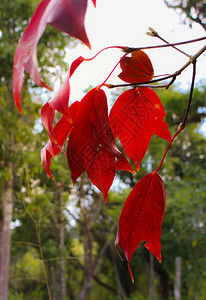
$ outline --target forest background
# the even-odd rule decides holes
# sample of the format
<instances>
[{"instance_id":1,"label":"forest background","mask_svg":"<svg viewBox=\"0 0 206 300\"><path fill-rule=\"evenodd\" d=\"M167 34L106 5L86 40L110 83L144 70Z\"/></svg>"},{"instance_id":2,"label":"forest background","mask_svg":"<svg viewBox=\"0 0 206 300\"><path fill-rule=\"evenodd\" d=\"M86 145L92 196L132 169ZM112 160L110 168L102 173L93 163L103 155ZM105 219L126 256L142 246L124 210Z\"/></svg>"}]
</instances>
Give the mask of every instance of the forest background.
<instances>
[{"instance_id":1,"label":"forest background","mask_svg":"<svg viewBox=\"0 0 206 300\"><path fill-rule=\"evenodd\" d=\"M181 260L181 299L193 299L204 300L206 292L206 231L205 180L206 176L205 137L199 131L206 113L205 107L206 89L204 80L197 83L187 126L171 148L160 174L165 182L167 194L167 204L162 229L162 249L163 261L161 265L142 246L137 250L131 262L135 280L133 285L130 280L126 261L122 262L114 251L114 243L119 216L126 197L139 179L149 171L157 167L166 146L165 142L154 136L137 176L122 172L117 174L117 183L109 195L109 203L105 204L101 195L88 180L85 174L79 179L75 188L72 185L64 154L54 158L52 169L55 178L54 182L48 179L42 167L40 159L40 150L48 139L46 132L40 126L39 114L42 104L41 91L29 79L23 91L24 107L24 115L20 115L14 106L12 92L12 69L14 53L18 41L39 1L18 0L18 1L2 1L0 5L1 16L0 23L1 32L0 57L0 133L0 250L0 269L8 276L7 264L10 260L9 273L9 290L8 299L40 299L48 299L48 284L52 299L62 300L67 299L175 299L174 288L176 276L175 262ZM38 47L38 58L43 76L48 81L54 81L54 75L62 81L62 75L69 67L63 60L67 52L66 47L75 47L77 42L48 26ZM165 91L158 91L166 112L166 120L172 133L174 133L184 113L188 95L187 91L179 91L177 86ZM201 26L205 29L205 6L197 19ZM2 231L6 221L8 234L5 245L2 241ZM190 21L194 21L188 12L190 2L197 13L196 1L188 1L187 13ZM118 94L118 89L110 96L114 101ZM45 279L45 271L48 275L48 283ZM45 256L42 262L41 250Z\"/></svg>"}]
</instances>

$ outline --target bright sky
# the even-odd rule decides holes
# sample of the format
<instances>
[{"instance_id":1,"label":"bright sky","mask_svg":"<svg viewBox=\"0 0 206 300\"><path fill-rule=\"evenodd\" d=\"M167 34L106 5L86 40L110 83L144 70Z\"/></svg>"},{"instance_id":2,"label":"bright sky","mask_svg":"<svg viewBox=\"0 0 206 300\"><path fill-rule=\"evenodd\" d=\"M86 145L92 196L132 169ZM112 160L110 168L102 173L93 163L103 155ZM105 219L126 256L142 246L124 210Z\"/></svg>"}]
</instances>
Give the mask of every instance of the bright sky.
<instances>
[{"instance_id":1,"label":"bright sky","mask_svg":"<svg viewBox=\"0 0 206 300\"><path fill-rule=\"evenodd\" d=\"M142 1L138 0L97 0L97 6L95 9L90 0L87 12L85 25L88 36L92 46L92 51L83 45L79 45L74 49L68 49L67 62L71 63L75 59L80 55L87 58L91 57L104 47L115 45L135 47L161 44L162 42L156 38L146 35L149 26L153 28L164 38L170 42L175 42L197 38L205 35L204 31L199 24L194 24L192 30L188 26L184 25L175 11L166 7L163 0L146 0ZM84 62L76 71L71 80L71 101L80 100L83 94L82 91L90 85L95 86L102 83L123 54L120 50L108 50L99 55L93 62ZM147 52L153 64L156 75L175 72L189 59L173 49L166 48L159 50L148 50ZM198 60L197 69L197 81L205 77L206 61L205 54ZM178 79L181 83L181 88L188 89L191 76L191 68L187 68ZM180 48L190 54L195 54L205 43L205 41L185 46ZM109 79L108 83L124 83L115 76L121 72L118 68L114 75Z\"/></svg>"}]
</instances>

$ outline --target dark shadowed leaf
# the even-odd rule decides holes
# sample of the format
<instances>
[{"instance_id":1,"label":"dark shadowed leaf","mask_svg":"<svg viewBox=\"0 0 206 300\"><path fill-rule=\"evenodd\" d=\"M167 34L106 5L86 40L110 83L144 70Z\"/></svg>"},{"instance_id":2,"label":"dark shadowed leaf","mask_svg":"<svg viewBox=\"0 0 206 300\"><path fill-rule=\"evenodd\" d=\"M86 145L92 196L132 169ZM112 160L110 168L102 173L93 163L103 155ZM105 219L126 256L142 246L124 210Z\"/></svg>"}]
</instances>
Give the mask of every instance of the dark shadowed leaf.
<instances>
[{"instance_id":1,"label":"dark shadowed leaf","mask_svg":"<svg viewBox=\"0 0 206 300\"><path fill-rule=\"evenodd\" d=\"M51 162L51 158L59 153L64 144L66 139L70 132L73 126L71 122L67 122L69 121L63 116L57 123L54 127L53 130L54 136L57 143L53 143L50 139L41 151L41 161L44 169L48 176L49 176L53 179L50 168ZM78 109L79 103L80 102L74 102L70 107L70 109L72 120L74 120Z\"/></svg>"},{"instance_id":2,"label":"dark shadowed leaf","mask_svg":"<svg viewBox=\"0 0 206 300\"><path fill-rule=\"evenodd\" d=\"M69 74L59 89L52 98L52 99L43 106L41 110L41 119L43 124L49 135L50 140L54 143L58 144L56 139L55 137L53 125L56 110L62 114L67 120L67 121L71 123L72 122L69 105L70 88L69 79Z\"/></svg>"},{"instance_id":3,"label":"dark shadowed leaf","mask_svg":"<svg viewBox=\"0 0 206 300\"><path fill-rule=\"evenodd\" d=\"M131 53L131 57L125 57L121 60L120 65L123 71L118 75L119 78L124 81L130 83L134 83L150 81L153 77L154 76L154 72L152 64L147 54L140 50L136 50Z\"/></svg>"},{"instance_id":4,"label":"dark shadowed leaf","mask_svg":"<svg viewBox=\"0 0 206 300\"><path fill-rule=\"evenodd\" d=\"M37 45L48 23L59 30L79 39L89 47L91 47L85 31L84 24L84 19L87 6L87 0L72 0L68 1L62 0L45 0L41 1L34 14L29 24L23 34L16 49L14 60L13 89L14 100L19 111L22 112L21 105L21 94L24 78L24 73L25 69L29 73L32 80L38 85L46 88L51 89L42 79L38 71L37 54Z\"/></svg>"},{"instance_id":5,"label":"dark shadowed leaf","mask_svg":"<svg viewBox=\"0 0 206 300\"><path fill-rule=\"evenodd\" d=\"M108 197L108 192L112 184L115 175L116 169L134 172L124 155L117 149L115 142L108 120L108 113L107 100L104 91L98 88L94 88L84 97L80 103L77 115L74 123L74 127L71 132L68 143L67 152L68 161L71 171L72 180L74 184L83 171L86 170L90 180L103 194L106 202Z\"/></svg>"}]
</instances>

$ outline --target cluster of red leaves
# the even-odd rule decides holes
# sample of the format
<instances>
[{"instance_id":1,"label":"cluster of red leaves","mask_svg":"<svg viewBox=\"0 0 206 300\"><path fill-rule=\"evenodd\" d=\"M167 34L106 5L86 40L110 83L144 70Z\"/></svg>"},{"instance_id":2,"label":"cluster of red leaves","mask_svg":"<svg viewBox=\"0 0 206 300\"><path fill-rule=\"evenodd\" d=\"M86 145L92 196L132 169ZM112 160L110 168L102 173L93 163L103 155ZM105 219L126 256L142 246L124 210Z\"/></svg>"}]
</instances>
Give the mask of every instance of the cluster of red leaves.
<instances>
[{"instance_id":1,"label":"cluster of red leaves","mask_svg":"<svg viewBox=\"0 0 206 300\"><path fill-rule=\"evenodd\" d=\"M41 117L43 124L49 135L49 140L41 152L41 159L44 170L53 179L50 168L51 158L63 150L63 146L67 140L67 158L71 173L73 185L85 170L91 182L102 192L107 203L108 197L108 192L113 182L116 170L122 170L135 173L124 154L119 151L114 140L119 138L125 152L129 159L134 163L136 168L139 169L140 164L148 148L152 135L155 134L166 140L171 141L171 138L167 123L164 122L165 112L160 100L154 91L147 87L131 88L118 97L108 117L107 99L105 93L100 86L89 91L81 101L69 105L70 86L69 81L76 68L86 59L80 57L71 65L69 74L59 90L48 103L44 105L41 111ZM60 30L83 41L86 45L90 46L84 27L84 18L88 0L43 0L39 5L17 46L14 61L14 71L13 92L16 105L21 113L21 92L23 84L24 69L30 74L31 79L38 85L49 88L41 78L38 69L36 54L38 42L48 23ZM165 188L162 180L157 173L153 172L143 177L136 185L125 202L119 221L119 226L115 244L121 247L128 262L129 271L132 279L133 277L129 262L141 241L146 241L145 247L156 256L161 263L161 227L165 206ZM121 72L118 77L128 83L146 82L152 79L154 75L153 66L147 54L140 50L131 53L131 57L124 55L120 61ZM62 114L61 119L53 126L56 111ZM96 6L96 0L92 1Z\"/></svg>"}]
</instances>

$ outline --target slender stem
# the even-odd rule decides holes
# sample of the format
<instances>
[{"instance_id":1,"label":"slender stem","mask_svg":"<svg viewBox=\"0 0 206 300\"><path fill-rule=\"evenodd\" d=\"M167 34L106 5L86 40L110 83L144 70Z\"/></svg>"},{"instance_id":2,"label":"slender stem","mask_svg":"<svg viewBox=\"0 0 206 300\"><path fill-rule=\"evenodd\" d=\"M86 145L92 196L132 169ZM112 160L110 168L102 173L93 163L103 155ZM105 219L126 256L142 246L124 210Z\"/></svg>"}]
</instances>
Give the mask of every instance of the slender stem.
<instances>
[{"instance_id":1,"label":"slender stem","mask_svg":"<svg viewBox=\"0 0 206 300\"><path fill-rule=\"evenodd\" d=\"M154 89L155 88L167 88L168 84L163 84L159 85L161 84L154 85L150 84L152 85L148 84L144 84L140 85L134 87L136 88L137 87L146 87Z\"/></svg>"},{"instance_id":2,"label":"slender stem","mask_svg":"<svg viewBox=\"0 0 206 300\"><path fill-rule=\"evenodd\" d=\"M23 280L21 281L26 280L30 280L39 282L43 283L47 283L45 281L38 278L28 277L20 277L16 278L10 278L10 281L19 281Z\"/></svg>"},{"instance_id":3,"label":"slender stem","mask_svg":"<svg viewBox=\"0 0 206 300\"><path fill-rule=\"evenodd\" d=\"M171 145L176 137L184 128L183 128L180 126L172 138L170 142L165 151L161 161L158 167L153 173L153 174L159 171L162 166L163 163L167 153Z\"/></svg>"},{"instance_id":4,"label":"slender stem","mask_svg":"<svg viewBox=\"0 0 206 300\"><path fill-rule=\"evenodd\" d=\"M44 262L53 261L64 259L78 259L83 257L85 255L80 255L82 256L74 256L76 257L68 256L64 256L52 258L44 260Z\"/></svg>"},{"instance_id":5,"label":"slender stem","mask_svg":"<svg viewBox=\"0 0 206 300\"><path fill-rule=\"evenodd\" d=\"M173 45L160 36L157 32L154 36L158 38L164 42L168 45L169 45L176 50L190 58L190 55L189 55L185 52L178 48L174 45Z\"/></svg>"},{"instance_id":6,"label":"slender stem","mask_svg":"<svg viewBox=\"0 0 206 300\"><path fill-rule=\"evenodd\" d=\"M137 87L141 85L150 84L157 82L163 81L170 78L174 76L175 75L169 75L161 78L148 81L136 83L119 84L115 85L109 84L105 84L103 85L109 88L123 87L132 86Z\"/></svg>"},{"instance_id":7,"label":"slender stem","mask_svg":"<svg viewBox=\"0 0 206 300\"><path fill-rule=\"evenodd\" d=\"M47 290L49 298L49 300L52 300L51 294L49 286L48 278L47 273L46 266L45 264L43 251L41 241L39 229L39 225L36 221L35 223L35 225L38 241L38 242L40 250L41 261L42 261L44 273L46 282Z\"/></svg>"},{"instance_id":8,"label":"slender stem","mask_svg":"<svg viewBox=\"0 0 206 300\"><path fill-rule=\"evenodd\" d=\"M125 52L127 51L128 47L120 46L110 46L106 47L102 49L93 56L94 57L88 58L84 58L84 61L90 61L94 59L102 52L109 49L120 49L124 51Z\"/></svg>"},{"instance_id":9,"label":"slender stem","mask_svg":"<svg viewBox=\"0 0 206 300\"><path fill-rule=\"evenodd\" d=\"M35 224L36 220L33 216L32 216L25 203L25 201L23 198L22 202L25 209L27 213L31 219Z\"/></svg>"},{"instance_id":10,"label":"slender stem","mask_svg":"<svg viewBox=\"0 0 206 300\"><path fill-rule=\"evenodd\" d=\"M188 101L186 110L185 115L182 122L179 126L178 129L172 138L169 144L166 149L161 161L158 167L153 173L154 174L159 171L162 166L163 163L167 153L170 147L174 140L181 131L184 130L187 119L189 112L190 107L192 99L194 87L196 72L196 60L194 60L193 63L193 69L192 80L191 84L190 93Z\"/></svg>"},{"instance_id":11,"label":"slender stem","mask_svg":"<svg viewBox=\"0 0 206 300\"><path fill-rule=\"evenodd\" d=\"M143 47L133 48L125 46L109 46L102 49L93 56L94 57L88 58L84 58L84 61L90 61L97 57L100 53L106 50L111 49L121 49L123 52L130 53L137 50L155 49L156 48L173 47L177 45L182 45L195 42L201 41L206 39L206 37L201 37L196 39L180 42L170 44L168 43L165 45L158 45Z\"/></svg>"},{"instance_id":12,"label":"slender stem","mask_svg":"<svg viewBox=\"0 0 206 300\"><path fill-rule=\"evenodd\" d=\"M31 244L37 247L39 247L40 251L41 261L42 259L43 268L45 276L45 278L48 294L49 300L52 300L51 293L49 287L48 278L45 264L44 259L43 251L40 237L39 226L40 221L34 218L28 209L25 203L25 201L23 198L22 203L23 201L23 205L27 213L35 225L36 233L37 233L38 245L32 243L28 243L26 244ZM31 193L31 191L29 183L29 176L28 172L27 167L25 167L26 177L28 188L28 189ZM22 153L24 161L25 162L24 154L23 150Z\"/></svg>"},{"instance_id":13,"label":"slender stem","mask_svg":"<svg viewBox=\"0 0 206 300\"><path fill-rule=\"evenodd\" d=\"M183 70L184 70L192 63L197 60L197 59L206 49L206 45L202 47L195 55L191 56L190 60L184 65L176 72L172 75L175 75L177 76L181 74Z\"/></svg>"},{"instance_id":14,"label":"slender stem","mask_svg":"<svg viewBox=\"0 0 206 300\"><path fill-rule=\"evenodd\" d=\"M107 81L112 74L116 68L120 63L121 61L128 53L125 53L114 67L107 77L101 85L99 85L99 87L104 86L106 86L105 82Z\"/></svg>"},{"instance_id":15,"label":"slender stem","mask_svg":"<svg viewBox=\"0 0 206 300\"><path fill-rule=\"evenodd\" d=\"M128 51L128 53L138 50L142 50L153 49L160 48L171 47L181 45L187 44L195 42L201 41L206 39L206 36L202 37L196 39L180 42L174 43L163 45L157 45L151 46L139 47L133 48L129 47L127 51Z\"/></svg>"},{"instance_id":16,"label":"slender stem","mask_svg":"<svg viewBox=\"0 0 206 300\"><path fill-rule=\"evenodd\" d=\"M194 63L197 59L206 49L206 45L200 49L195 55L191 56L187 63L186 63L177 71L173 74L166 76L162 78L156 79L150 81L135 83L121 84L115 85L109 84L105 84L105 86L109 88L124 87L130 86L137 87L141 85L142 86L144 86L146 84L151 84L157 82L163 81L167 79L172 78L171 82L168 82L170 83L166 85L166 88L170 88L169 87L176 79L176 77L180 75L189 65Z\"/></svg>"},{"instance_id":17,"label":"slender stem","mask_svg":"<svg viewBox=\"0 0 206 300\"><path fill-rule=\"evenodd\" d=\"M188 116L190 107L192 99L194 87L196 72L196 60L194 60L193 63L193 69L192 80L191 84L190 93L188 101L187 107L183 121L181 125L184 129Z\"/></svg>"},{"instance_id":18,"label":"slender stem","mask_svg":"<svg viewBox=\"0 0 206 300\"><path fill-rule=\"evenodd\" d=\"M28 242L23 242L13 241L11 242L17 244L21 244L30 245L35 247L39 247L39 245L34 243Z\"/></svg>"}]
</instances>

